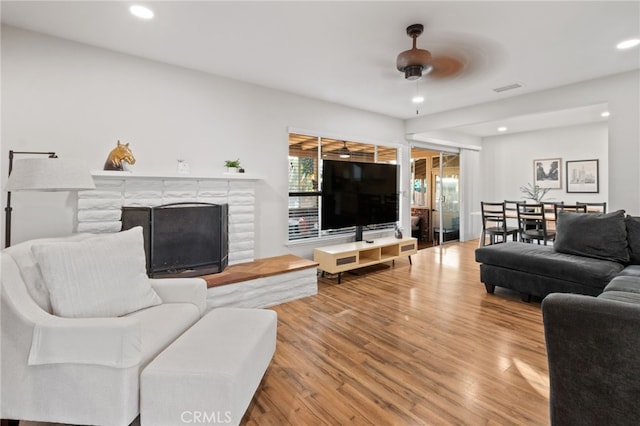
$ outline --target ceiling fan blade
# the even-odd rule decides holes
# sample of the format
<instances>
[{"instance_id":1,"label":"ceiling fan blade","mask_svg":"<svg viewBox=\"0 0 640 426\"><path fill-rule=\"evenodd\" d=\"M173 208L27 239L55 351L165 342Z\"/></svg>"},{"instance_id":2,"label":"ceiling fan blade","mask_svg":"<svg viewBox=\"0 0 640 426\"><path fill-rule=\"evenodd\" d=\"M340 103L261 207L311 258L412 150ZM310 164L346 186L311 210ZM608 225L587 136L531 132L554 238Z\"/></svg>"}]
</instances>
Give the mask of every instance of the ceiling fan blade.
<instances>
[{"instance_id":1,"label":"ceiling fan blade","mask_svg":"<svg viewBox=\"0 0 640 426\"><path fill-rule=\"evenodd\" d=\"M433 68L427 75L427 78L440 79L452 77L461 72L465 66L462 61L452 56L432 56L430 62Z\"/></svg>"}]
</instances>

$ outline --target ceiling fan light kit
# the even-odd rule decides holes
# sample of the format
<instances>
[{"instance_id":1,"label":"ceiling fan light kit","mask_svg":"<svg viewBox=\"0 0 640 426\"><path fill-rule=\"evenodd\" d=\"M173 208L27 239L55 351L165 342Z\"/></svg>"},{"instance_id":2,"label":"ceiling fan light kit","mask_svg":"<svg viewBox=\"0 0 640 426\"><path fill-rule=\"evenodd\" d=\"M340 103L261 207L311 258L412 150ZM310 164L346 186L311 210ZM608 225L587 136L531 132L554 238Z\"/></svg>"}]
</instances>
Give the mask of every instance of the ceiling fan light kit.
<instances>
[{"instance_id":1,"label":"ceiling fan light kit","mask_svg":"<svg viewBox=\"0 0 640 426\"><path fill-rule=\"evenodd\" d=\"M343 147L339 148L337 152L340 158L350 158L351 154L351 153L346 144L346 141L343 141Z\"/></svg>"}]
</instances>

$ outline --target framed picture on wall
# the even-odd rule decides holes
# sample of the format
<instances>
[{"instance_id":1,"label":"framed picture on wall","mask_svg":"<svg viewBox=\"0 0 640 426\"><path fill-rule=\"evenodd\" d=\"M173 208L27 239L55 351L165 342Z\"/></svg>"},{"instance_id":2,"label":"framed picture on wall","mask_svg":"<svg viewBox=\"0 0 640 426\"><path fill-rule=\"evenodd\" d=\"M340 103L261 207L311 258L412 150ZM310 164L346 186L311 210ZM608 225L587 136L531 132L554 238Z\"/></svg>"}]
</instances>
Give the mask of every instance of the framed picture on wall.
<instances>
[{"instance_id":1,"label":"framed picture on wall","mask_svg":"<svg viewBox=\"0 0 640 426\"><path fill-rule=\"evenodd\" d=\"M566 183L567 193L599 193L599 165L597 159L590 160L568 161L566 163Z\"/></svg>"},{"instance_id":2,"label":"framed picture on wall","mask_svg":"<svg viewBox=\"0 0 640 426\"><path fill-rule=\"evenodd\" d=\"M561 165L562 163L561 158L553 158L551 159L541 159L533 160L534 176L534 185L537 185L542 188L558 189L562 188L561 181L562 183L561 174Z\"/></svg>"}]
</instances>

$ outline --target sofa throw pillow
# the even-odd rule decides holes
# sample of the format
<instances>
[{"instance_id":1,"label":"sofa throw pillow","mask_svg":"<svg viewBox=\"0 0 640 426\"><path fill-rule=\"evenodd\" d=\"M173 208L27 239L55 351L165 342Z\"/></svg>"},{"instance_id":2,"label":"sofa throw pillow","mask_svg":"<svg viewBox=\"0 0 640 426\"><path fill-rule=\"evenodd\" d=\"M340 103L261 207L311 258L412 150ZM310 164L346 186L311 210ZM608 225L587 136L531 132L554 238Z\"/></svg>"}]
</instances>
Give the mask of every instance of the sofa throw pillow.
<instances>
[{"instance_id":1,"label":"sofa throw pillow","mask_svg":"<svg viewBox=\"0 0 640 426\"><path fill-rule=\"evenodd\" d=\"M640 265L640 217L627 216L625 220L626 224L627 234L627 238L631 264Z\"/></svg>"},{"instance_id":2,"label":"sofa throw pillow","mask_svg":"<svg viewBox=\"0 0 640 426\"><path fill-rule=\"evenodd\" d=\"M20 273L31 297L42 309L49 313L52 313L49 292L46 286L36 259L33 254L31 249L33 245L53 243L65 241L78 241L83 239L92 237L92 234L75 234L67 237L53 238L45 238L27 241L6 248L5 252L11 256L20 269Z\"/></svg>"},{"instance_id":3,"label":"sofa throw pillow","mask_svg":"<svg viewBox=\"0 0 640 426\"><path fill-rule=\"evenodd\" d=\"M556 227L556 238L554 244L555 251L570 254L625 263L629 261L629 254L627 246L627 234L623 209L615 212L605 214L599 213L586 213L558 212Z\"/></svg>"},{"instance_id":4,"label":"sofa throw pillow","mask_svg":"<svg viewBox=\"0 0 640 426\"><path fill-rule=\"evenodd\" d=\"M50 295L53 314L64 317L116 317L162 303L160 298L151 287L146 272L146 264L142 230L140 226L122 232L99 236L78 242L65 242L34 245L32 251L38 263Z\"/></svg>"}]
</instances>

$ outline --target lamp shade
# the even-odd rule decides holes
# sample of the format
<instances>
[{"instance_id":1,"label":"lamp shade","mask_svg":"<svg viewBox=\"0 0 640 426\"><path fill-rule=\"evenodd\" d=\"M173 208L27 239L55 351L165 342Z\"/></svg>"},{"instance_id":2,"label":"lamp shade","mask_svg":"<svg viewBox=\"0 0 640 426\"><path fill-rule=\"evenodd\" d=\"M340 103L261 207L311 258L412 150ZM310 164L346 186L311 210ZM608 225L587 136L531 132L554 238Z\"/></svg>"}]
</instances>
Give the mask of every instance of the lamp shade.
<instances>
[{"instance_id":1,"label":"lamp shade","mask_svg":"<svg viewBox=\"0 0 640 426\"><path fill-rule=\"evenodd\" d=\"M25 191L29 190L38 191L70 191L95 189L95 185L89 170L84 168L76 162L58 158L38 158L36 159L19 159L15 161L11 173L5 186L5 190L10 191Z\"/></svg>"}]
</instances>

